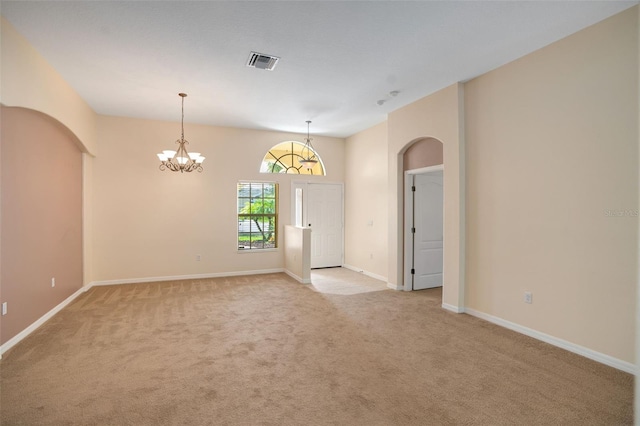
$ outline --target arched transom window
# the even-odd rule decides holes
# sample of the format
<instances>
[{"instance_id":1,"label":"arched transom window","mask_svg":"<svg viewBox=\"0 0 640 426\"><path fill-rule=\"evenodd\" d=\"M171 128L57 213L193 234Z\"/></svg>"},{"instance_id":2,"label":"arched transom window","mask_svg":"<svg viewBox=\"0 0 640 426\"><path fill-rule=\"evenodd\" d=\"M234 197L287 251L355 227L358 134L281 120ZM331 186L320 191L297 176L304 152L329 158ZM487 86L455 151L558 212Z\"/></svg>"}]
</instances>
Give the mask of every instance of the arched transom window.
<instances>
[{"instance_id":1,"label":"arched transom window","mask_svg":"<svg viewBox=\"0 0 640 426\"><path fill-rule=\"evenodd\" d=\"M322 160L316 151L312 151L316 156L318 161L313 168L309 169L302 166L300 162L303 158L302 151L304 144L296 141L287 141L276 145L269 150L263 159L260 170L261 173L284 173L291 174L326 175L324 166ZM305 155L307 155L306 148Z\"/></svg>"}]
</instances>

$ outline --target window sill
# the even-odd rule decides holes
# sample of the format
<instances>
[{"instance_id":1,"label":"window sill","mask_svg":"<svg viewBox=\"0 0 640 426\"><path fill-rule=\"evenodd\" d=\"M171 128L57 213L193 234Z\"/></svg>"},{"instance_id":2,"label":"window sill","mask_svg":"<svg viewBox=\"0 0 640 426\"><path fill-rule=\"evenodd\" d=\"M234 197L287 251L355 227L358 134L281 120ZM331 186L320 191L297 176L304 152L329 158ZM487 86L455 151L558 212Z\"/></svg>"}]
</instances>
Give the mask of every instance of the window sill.
<instances>
[{"instance_id":1,"label":"window sill","mask_svg":"<svg viewBox=\"0 0 640 426\"><path fill-rule=\"evenodd\" d=\"M237 252L238 254L253 253L275 252L279 251L278 250L278 248L269 248L267 249L242 249L244 250L238 249Z\"/></svg>"}]
</instances>

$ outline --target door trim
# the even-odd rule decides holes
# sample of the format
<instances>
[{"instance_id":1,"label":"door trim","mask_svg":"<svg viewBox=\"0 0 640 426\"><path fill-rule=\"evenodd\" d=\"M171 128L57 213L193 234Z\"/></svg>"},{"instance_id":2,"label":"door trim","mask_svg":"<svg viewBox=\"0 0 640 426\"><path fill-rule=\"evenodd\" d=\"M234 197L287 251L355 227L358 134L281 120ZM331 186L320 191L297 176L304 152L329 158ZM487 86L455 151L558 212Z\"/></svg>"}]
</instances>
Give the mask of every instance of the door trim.
<instances>
[{"instance_id":1,"label":"door trim","mask_svg":"<svg viewBox=\"0 0 640 426\"><path fill-rule=\"evenodd\" d=\"M405 171L404 188L404 221L403 225L404 231L404 280L402 288L405 291L412 291L412 278L411 269L413 265L413 258L414 254L413 239L410 225L413 221L414 205L411 187L412 187L415 175L421 174L425 174L442 171L444 172L444 166L443 164ZM446 239L444 236L444 224L443 226L443 253L444 251L444 244L446 244ZM443 269L443 284L444 282L444 267ZM443 211L444 209L444 199L443 201Z\"/></svg>"}]
</instances>

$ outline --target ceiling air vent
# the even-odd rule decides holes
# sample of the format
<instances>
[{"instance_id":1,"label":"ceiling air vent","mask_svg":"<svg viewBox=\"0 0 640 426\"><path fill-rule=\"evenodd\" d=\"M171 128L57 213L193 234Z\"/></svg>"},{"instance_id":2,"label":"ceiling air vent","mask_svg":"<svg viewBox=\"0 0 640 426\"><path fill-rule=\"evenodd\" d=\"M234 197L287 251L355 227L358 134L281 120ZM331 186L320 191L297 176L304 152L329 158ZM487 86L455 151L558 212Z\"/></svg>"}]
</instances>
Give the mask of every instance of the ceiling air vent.
<instances>
[{"instance_id":1,"label":"ceiling air vent","mask_svg":"<svg viewBox=\"0 0 640 426\"><path fill-rule=\"evenodd\" d=\"M275 56L268 55L255 52L251 52L248 60L246 66L250 67L267 70L273 70L277 64L280 58Z\"/></svg>"}]
</instances>

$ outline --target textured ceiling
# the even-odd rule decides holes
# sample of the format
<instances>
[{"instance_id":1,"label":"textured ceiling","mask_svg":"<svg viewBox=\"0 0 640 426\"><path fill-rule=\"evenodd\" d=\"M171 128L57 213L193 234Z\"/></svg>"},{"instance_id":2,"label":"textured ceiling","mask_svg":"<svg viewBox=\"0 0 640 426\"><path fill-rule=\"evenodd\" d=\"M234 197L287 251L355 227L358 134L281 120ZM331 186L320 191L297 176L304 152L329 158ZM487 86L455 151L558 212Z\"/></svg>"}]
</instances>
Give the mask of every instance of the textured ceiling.
<instances>
[{"instance_id":1,"label":"textured ceiling","mask_svg":"<svg viewBox=\"0 0 640 426\"><path fill-rule=\"evenodd\" d=\"M505 2L435 2L365 1L319 2L228 1L224 2L1 1L0 12L47 59L98 114L179 121L180 101L177 92L186 92L185 121L213 125L306 133L306 120L312 120L311 133L344 137L384 121L387 113L456 82L465 81L540 48L638 3L613 1ZM258 70L244 66L252 50L282 57L274 71ZM389 97L389 91L399 91L397 97Z\"/></svg>"}]
</instances>

